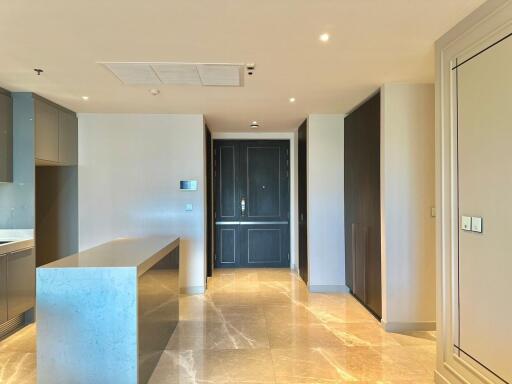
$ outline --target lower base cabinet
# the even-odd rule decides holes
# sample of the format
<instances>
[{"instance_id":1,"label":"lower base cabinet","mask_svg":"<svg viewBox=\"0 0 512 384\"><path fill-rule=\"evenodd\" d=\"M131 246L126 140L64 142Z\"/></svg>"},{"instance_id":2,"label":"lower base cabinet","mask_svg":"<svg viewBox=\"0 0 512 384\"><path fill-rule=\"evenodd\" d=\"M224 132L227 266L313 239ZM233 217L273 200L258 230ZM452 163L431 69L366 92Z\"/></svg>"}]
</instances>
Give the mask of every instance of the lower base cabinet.
<instances>
[{"instance_id":1,"label":"lower base cabinet","mask_svg":"<svg viewBox=\"0 0 512 384\"><path fill-rule=\"evenodd\" d=\"M8 320L7 309L7 255L0 255L0 324Z\"/></svg>"},{"instance_id":2,"label":"lower base cabinet","mask_svg":"<svg viewBox=\"0 0 512 384\"><path fill-rule=\"evenodd\" d=\"M34 307L35 303L35 257L34 248L12 252L7 255L7 311L9 320Z\"/></svg>"},{"instance_id":3,"label":"lower base cabinet","mask_svg":"<svg viewBox=\"0 0 512 384\"><path fill-rule=\"evenodd\" d=\"M21 314L34 307L35 303L35 255L33 247L1 255L0 256L0 324L12 319Z\"/></svg>"}]
</instances>

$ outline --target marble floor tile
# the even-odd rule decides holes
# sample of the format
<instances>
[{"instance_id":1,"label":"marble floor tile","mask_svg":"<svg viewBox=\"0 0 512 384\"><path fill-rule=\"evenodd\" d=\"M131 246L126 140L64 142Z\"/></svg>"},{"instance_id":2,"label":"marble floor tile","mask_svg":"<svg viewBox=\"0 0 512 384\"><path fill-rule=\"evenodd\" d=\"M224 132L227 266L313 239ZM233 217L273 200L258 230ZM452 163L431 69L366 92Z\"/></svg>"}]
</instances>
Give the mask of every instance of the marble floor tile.
<instances>
[{"instance_id":1,"label":"marble floor tile","mask_svg":"<svg viewBox=\"0 0 512 384\"><path fill-rule=\"evenodd\" d=\"M252 349L269 348L269 343L265 320L261 321L239 321L213 322L194 322L184 321L180 322L170 339L166 349L173 350L205 350Z\"/></svg>"},{"instance_id":2,"label":"marble floor tile","mask_svg":"<svg viewBox=\"0 0 512 384\"><path fill-rule=\"evenodd\" d=\"M341 383L358 380L356 378L344 372L330 359L325 357L325 353L322 348L301 348L281 349L277 348L272 350L272 354L276 383Z\"/></svg>"},{"instance_id":3,"label":"marble floor tile","mask_svg":"<svg viewBox=\"0 0 512 384\"><path fill-rule=\"evenodd\" d=\"M268 326L275 325L313 324L318 323L316 324L322 323L320 319L315 316L313 312L303 306L293 305L286 305L275 304L262 307Z\"/></svg>"},{"instance_id":4,"label":"marble floor tile","mask_svg":"<svg viewBox=\"0 0 512 384\"><path fill-rule=\"evenodd\" d=\"M434 331L427 331L423 332L414 332L392 333L389 334L401 345L407 346L408 345L435 345L436 341L436 336Z\"/></svg>"},{"instance_id":5,"label":"marble floor tile","mask_svg":"<svg viewBox=\"0 0 512 384\"><path fill-rule=\"evenodd\" d=\"M323 324L279 324L275 323L268 326L269 339L271 348L303 348L322 347L326 346L333 347L341 347L344 345L342 340L338 338L335 334L330 331L328 327Z\"/></svg>"},{"instance_id":6,"label":"marble floor tile","mask_svg":"<svg viewBox=\"0 0 512 384\"><path fill-rule=\"evenodd\" d=\"M0 352L17 352L36 353L36 328L35 324L31 324L26 326L17 332L11 335L2 341L0 343Z\"/></svg>"},{"instance_id":7,"label":"marble floor tile","mask_svg":"<svg viewBox=\"0 0 512 384\"><path fill-rule=\"evenodd\" d=\"M254 384L321 383L394 384L432 384L436 357L435 332L386 333L379 322L356 300L349 294L309 293L304 283L288 269L221 269L215 271L205 294L180 296L180 322L163 353L150 381L151 384L248 383ZM36 384L36 327L31 325L0 342L0 384Z\"/></svg>"},{"instance_id":8,"label":"marble floor tile","mask_svg":"<svg viewBox=\"0 0 512 384\"><path fill-rule=\"evenodd\" d=\"M260 383L275 383L271 352L268 348L258 350L233 350L211 351L165 351L160 360L150 380L149 384L165 384L174 383L187 384L210 383L249 383L253 384Z\"/></svg>"},{"instance_id":9,"label":"marble floor tile","mask_svg":"<svg viewBox=\"0 0 512 384\"><path fill-rule=\"evenodd\" d=\"M0 383L5 384L32 384L36 383L36 354L33 352L18 352L14 351L8 352L0 352Z\"/></svg>"},{"instance_id":10,"label":"marble floor tile","mask_svg":"<svg viewBox=\"0 0 512 384\"><path fill-rule=\"evenodd\" d=\"M413 351L407 350L401 347L361 347L355 346L342 349L338 349L328 348L324 349L325 356L345 373L362 381L395 380L428 380L433 378L433 369L429 369L422 360Z\"/></svg>"},{"instance_id":11,"label":"marble floor tile","mask_svg":"<svg viewBox=\"0 0 512 384\"><path fill-rule=\"evenodd\" d=\"M347 346L400 346L399 342L388 333L382 329L382 327L378 323L365 322L359 323L328 323L327 325L329 329L335 335Z\"/></svg>"}]
</instances>

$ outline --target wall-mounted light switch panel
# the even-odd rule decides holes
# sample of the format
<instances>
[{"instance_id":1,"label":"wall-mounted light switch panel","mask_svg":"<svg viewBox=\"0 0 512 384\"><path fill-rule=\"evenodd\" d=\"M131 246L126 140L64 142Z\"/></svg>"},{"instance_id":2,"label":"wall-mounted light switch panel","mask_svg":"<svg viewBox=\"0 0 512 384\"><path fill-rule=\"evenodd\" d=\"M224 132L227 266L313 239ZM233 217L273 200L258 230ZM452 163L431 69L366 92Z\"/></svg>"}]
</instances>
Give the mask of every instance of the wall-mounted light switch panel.
<instances>
[{"instance_id":1,"label":"wall-mounted light switch panel","mask_svg":"<svg viewBox=\"0 0 512 384\"><path fill-rule=\"evenodd\" d=\"M180 190L185 191L197 191L198 185L198 184L197 180L181 180L180 183Z\"/></svg>"},{"instance_id":2,"label":"wall-mounted light switch panel","mask_svg":"<svg viewBox=\"0 0 512 384\"><path fill-rule=\"evenodd\" d=\"M189 203L185 205L185 211L187 211L188 212L193 211L193 205Z\"/></svg>"},{"instance_id":3,"label":"wall-mounted light switch panel","mask_svg":"<svg viewBox=\"0 0 512 384\"><path fill-rule=\"evenodd\" d=\"M461 222L461 226L462 230L469 231L473 230L472 229L472 218L468 216L462 216Z\"/></svg>"},{"instance_id":4,"label":"wall-mounted light switch panel","mask_svg":"<svg viewBox=\"0 0 512 384\"><path fill-rule=\"evenodd\" d=\"M474 232L482 233L482 218L480 217L472 217L471 220L471 230Z\"/></svg>"}]
</instances>

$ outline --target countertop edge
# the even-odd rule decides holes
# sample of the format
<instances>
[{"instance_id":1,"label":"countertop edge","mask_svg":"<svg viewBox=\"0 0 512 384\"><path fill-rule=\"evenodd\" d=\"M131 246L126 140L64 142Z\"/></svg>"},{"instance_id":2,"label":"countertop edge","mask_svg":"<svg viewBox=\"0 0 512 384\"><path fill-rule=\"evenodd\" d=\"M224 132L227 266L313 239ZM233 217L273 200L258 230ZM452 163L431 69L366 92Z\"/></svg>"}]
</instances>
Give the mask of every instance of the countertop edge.
<instances>
[{"instance_id":1,"label":"countertop edge","mask_svg":"<svg viewBox=\"0 0 512 384\"><path fill-rule=\"evenodd\" d=\"M34 239L24 239L20 240L16 240L6 244L0 245L0 255L8 254L9 253L21 251L27 249L33 248L35 243Z\"/></svg>"},{"instance_id":2,"label":"countertop edge","mask_svg":"<svg viewBox=\"0 0 512 384\"><path fill-rule=\"evenodd\" d=\"M177 238L158 251L152 256L138 266L137 271L138 276L141 276L171 252L179 247L180 241L180 237Z\"/></svg>"}]
</instances>

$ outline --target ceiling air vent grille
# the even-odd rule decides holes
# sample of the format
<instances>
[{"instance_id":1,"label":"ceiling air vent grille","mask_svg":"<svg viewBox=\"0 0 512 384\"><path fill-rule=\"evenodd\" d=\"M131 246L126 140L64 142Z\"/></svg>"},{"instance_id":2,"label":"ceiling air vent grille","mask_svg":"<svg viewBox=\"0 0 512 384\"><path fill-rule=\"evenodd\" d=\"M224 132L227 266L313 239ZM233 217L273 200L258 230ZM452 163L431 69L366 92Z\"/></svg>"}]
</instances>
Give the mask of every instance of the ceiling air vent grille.
<instances>
[{"instance_id":1,"label":"ceiling air vent grille","mask_svg":"<svg viewBox=\"0 0 512 384\"><path fill-rule=\"evenodd\" d=\"M173 63L169 62L149 63L131 63L133 62L117 63L107 62L102 64L108 69L123 83L129 85L153 85L157 84L174 85L226 86L229 87L239 87L243 86L243 64L189 63Z\"/></svg>"}]
</instances>

